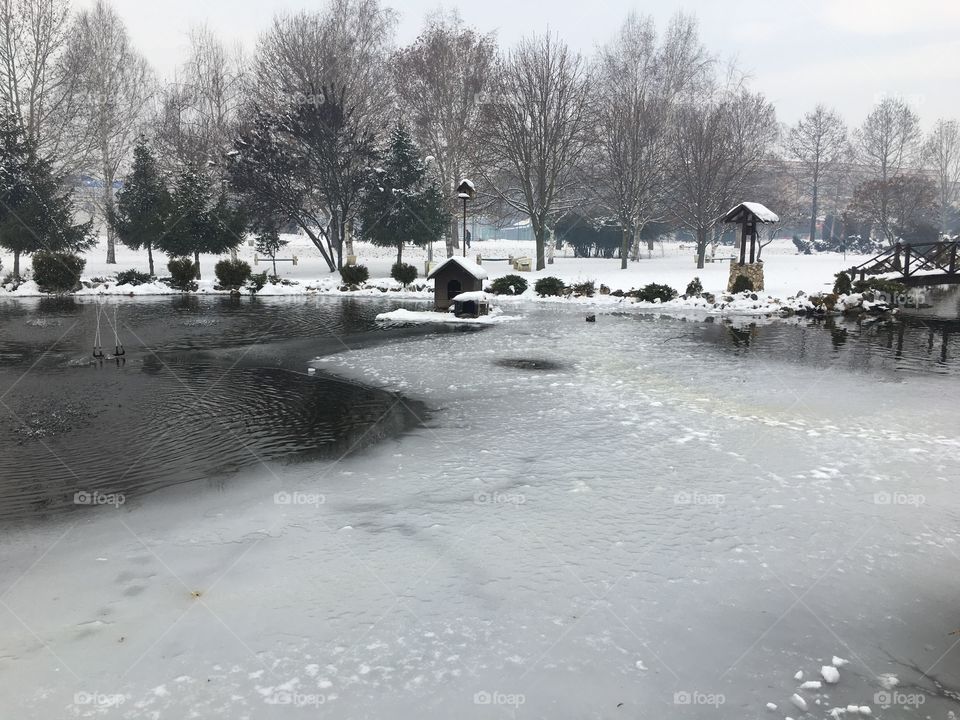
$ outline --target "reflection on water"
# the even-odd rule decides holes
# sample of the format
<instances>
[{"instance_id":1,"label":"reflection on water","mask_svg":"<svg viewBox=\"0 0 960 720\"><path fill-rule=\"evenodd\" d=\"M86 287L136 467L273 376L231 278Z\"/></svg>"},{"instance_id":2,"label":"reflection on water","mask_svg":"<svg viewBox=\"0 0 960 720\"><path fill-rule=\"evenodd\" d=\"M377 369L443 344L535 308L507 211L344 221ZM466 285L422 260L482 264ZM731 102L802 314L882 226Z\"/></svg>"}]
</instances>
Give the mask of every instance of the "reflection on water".
<instances>
[{"instance_id":1,"label":"reflection on water","mask_svg":"<svg viewBox=\"0 0 960 720\"><path fill-rule=\"evenodd\" d=\"M930 307L917 311L906 311L897 321L867 317L857 321L834 316L821 319L800 319L767 323L717 322L703 324L703 334L708 341L723 348L753 357L825 367L833 367L862 372L872 372L960 374L960 304L957 290L929 292Z\"/></svg>"},{"instance_id":2,"label":"reflection on water","mask_svg":"<svg viewBox=\"0 0 960 720\"><path fill-rule=\"evenodd\" d=\"M448 327L378 330L374 318L394 303L317 298L271 299L186 296L106 303L99 315L103 347L108 354L114 345L114 312L116 308L116 332L127 351L123 363L93 361L91 354L98 321L98 303L66 297L0 303L0 521L75 508L74 497L77 492L123 493L131 497L174 484L201 481L219 482L242 467L279 460L333 458L414 426L425 414L423 406L387 392L306 373L306 363L317 355L429 333L457 331Z\"/></svg>"}]
</instances>

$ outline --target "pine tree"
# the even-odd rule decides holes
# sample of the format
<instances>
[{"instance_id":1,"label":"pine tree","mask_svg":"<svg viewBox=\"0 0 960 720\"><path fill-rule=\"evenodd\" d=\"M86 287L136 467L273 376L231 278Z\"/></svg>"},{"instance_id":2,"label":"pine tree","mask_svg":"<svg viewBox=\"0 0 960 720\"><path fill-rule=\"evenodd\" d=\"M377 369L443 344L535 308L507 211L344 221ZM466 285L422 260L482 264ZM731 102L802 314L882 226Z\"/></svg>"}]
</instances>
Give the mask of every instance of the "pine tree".
<instances>
[{"instance_id":1,"label":"pine tree","mask_svg":"<svg viewBox=\"0 0 960 720\"><path fill-rule=\"evenodd\" d=\"M196 167L188 166L179 173L172 195L165 231L156 246L171 257L186 257L193 256L197 271L195 277L200 278L200 253L218 254L227 252L240 244L245 228L245 223L242 213L232 207L225 192L221 191L214 201L214 191L210 179Z\"/></svg>"},{"instance_id":2,"label":"pine tree","mask_svg":"<svg viewBox=\"0 0 960 720\"><path fill-rule=\"evenodd\" d=\"M38 156L35 142L27 138L16 116L8 114L0 116L0 245L14 253L13 277L20 278L20 256L44 250L51 252L79 252L92 246L91 222L74 224L74 211L72 193L64 190L60 179L53 173L51 160Z\"/></svg>"},{"instance_id":3,"label":"pine tree","mask_svg":"<svg viewBox=\"0 0 960 720\"><path fill-rule=\"evenodd\" d=\"M147 249L150 275L154 275L153 247L157 247L164 233L170 212L171 198L165 183L158 170L155 157L145 137L141 136L134 150L134 160L131 174L126 178L122 189L118 192L115 212L110 214L109 221L114 231L125 245L134 250Z\"/></svg>"},{"instance_id":4,"label":"pine tree","mask_svg":"<svg viewBox=\"0 0 960 720\"><path fill-rule=\"evenodd\" d=\"M401 263L404 243L409 242L419 246L424 246L440 238L451 220L439 185L435 179L429 178L417 147L404 127L399 123L391 133L391 139L383 167L375 169L371 177L361 206L360 213L364 237L378 246L397 248L397 264Z\"/></svg>"}]
</instances>

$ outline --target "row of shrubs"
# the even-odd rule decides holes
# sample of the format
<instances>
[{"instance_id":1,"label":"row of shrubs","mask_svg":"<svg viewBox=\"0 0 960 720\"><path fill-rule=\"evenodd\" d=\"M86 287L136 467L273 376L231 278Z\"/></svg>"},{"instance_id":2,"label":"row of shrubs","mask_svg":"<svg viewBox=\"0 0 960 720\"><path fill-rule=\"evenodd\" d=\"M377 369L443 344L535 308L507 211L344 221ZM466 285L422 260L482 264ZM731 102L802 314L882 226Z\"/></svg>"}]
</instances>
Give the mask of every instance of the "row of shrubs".
<instances>
[{"instance_id":1,"label":"row of shrubs","mask_svg":"<svg viewBox=\"0 0 960 720\"><path fill-rule=\"evenodd\" d=\"M38 252L33 257L34 279L43 292L68 292L80 288L80 277L86 261L74 254ZM237 290L246 287L254 292L259 291L267 282L266 272L254 276L249 264L241 260L223 259L216 264L215 273L219 288L229 290ZM594 281L576 283L568 287L559 277L545 277L536 281L534 288L537 295L543 297L573 294L592 297L596 291ZM170 277L167 281L171 287L185 291L196 290L196 266L190 258L172 258L167 265ZM519 275L511 274L494 280L487 289L493 294L515 296L522 295L529 287L528 281ZM667 285L651 283L639 290L624 294L649 302L673 300L679 293ZM886 281L871 280L856 286L864 285L862 289L852 287L849 275L839 272L834 290L838 293L848 293L855 289L894 290L893 286L880 288L879 284ZM418 273L416 266L398 262L391 268L391 277L406 287L416 280ZM342 267L341 276L348 285L360 285L369 279L369 271L364 265ZM133 269L117 273L117 284L138 285L151 282L153 278L148 274ZM754 290L751 281L746 276L738 276L732 288L734 293ZM686 296L698 296L704 291L699 278L694 278L686 288Z\"/></svg>"}]
</instances>

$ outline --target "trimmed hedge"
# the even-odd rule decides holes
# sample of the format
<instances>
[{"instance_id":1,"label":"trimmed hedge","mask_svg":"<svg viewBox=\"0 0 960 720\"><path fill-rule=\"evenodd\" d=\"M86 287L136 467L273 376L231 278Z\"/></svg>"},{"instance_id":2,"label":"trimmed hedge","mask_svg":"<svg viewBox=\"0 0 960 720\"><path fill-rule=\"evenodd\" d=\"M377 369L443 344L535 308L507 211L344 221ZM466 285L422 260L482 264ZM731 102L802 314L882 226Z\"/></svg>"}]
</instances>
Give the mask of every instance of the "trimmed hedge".
<instances>
[{"instance_id":1,"label":"trimmed hedge","mask_svg":"<svg viewBox=\"0 0 960 720\"><path fill-rule=\"evenodd\" d=\"M553 276L542 278L535 283L535 291L537 295L542 297L551 296L562 296L565 290L565 283L560 279Z\"/></svg>"},{"instance_id":2,"label":"trimmed hedge","mask_svg":"<svg viewBox=\"0 0 960 720\"><path fill-rule=\"evenodd\" d=\"M198 287L195 281L196 273L196 267L193 261L189 258L185 257L174 258L169 261L167 267L171 275L170 282L171 287L184 291L189 291L194 290Z\"/></svg>"},{"instance_id":3,"label":"trimmed hedge","mask_svg":"<svg viewBox=\"0 0 960 720\"><path fill-rule=\"evenodd\" d=\"M703 293L703 287L699 277L695 277L687 286L685 291L685 295L689 297L694 296L698 296Z\"/></svg>"},{"instance_id":4,"label":"trimmed hedge","mask_svg":"<svg viewBox=\"0 0 960 720\"><path fill-rule=\"evenodd\" d=\"M245 285L250 278L252 273L250 265L242 260L225 259L218 262L215 266L215 273L219 286L224 289L236 290Z\"/></svg>"},{"instance_id":5,"label":"trimmed hedge","mask_svg":"<svg viewBox=\"0 0 960 720\"><path fill-rule=\"evenodd\" d=\"M523 294L528 288L528 284L527 280L520 276L515 274L510 274L497 279L492 282L489 288L489 292L496 295L512 295L514 296Z\"/></svg>"},{"instance_id":6,"label":"trimmed hedge","mask_svg":"<svg viewBox=\"0 0 960 720\"><path fill-rule=\"evenodd\" d=\"M140 272L135 269L128 269L130 270L116 272L116 285L127 285L136 286L148 283L154 278L148 273Z\"/></svg>"},{"instance_id":7,"label":"trimmed hedge","mask_svg":"<svg viewBox=\"0 0 960 720\"><path fill-rule=\"evenodd\" d=\"M418 272L415 266L404 263L395 263L391 269L391 277L405 287L412 283L418 277Z\"/></svg>"},{"instance_id":8,"label":"trimmed hedge","mask_svg":"<svg viewBox=\"0 0 960 720\"><path fill-rule=\"evenodd\" d=\"M346 265L341 268L340 272L342 280L349 285L361 285L369 279L369 272L367 267L362 265Z\"/></svg>"},{"instance_id":9,"label":"trimmed hedge","mask_svg":"<svg viewBox=\"0 0 960 720\"><path fill-rule=\"evenodd\" d=\"M80 287L80 277L86 264L85 260L77 255L69 253L54 253L42 251L34 254L32 259L33 273L33 278L41 291L52 293L63 293L70 292Z\"/></svg>"},{"instance_id":10,"label":"trimmed hedge","mask_svg":"<svg viewBox=\"0 0 960 720\"><path fill-rule=\"evenodd\" d=\"M678 293L670 286L663 284L650 283L641 289L637 294L637 300L651 303L656 301L665 302L669 301L676 297Z\"/></svg>"}]
</instances>

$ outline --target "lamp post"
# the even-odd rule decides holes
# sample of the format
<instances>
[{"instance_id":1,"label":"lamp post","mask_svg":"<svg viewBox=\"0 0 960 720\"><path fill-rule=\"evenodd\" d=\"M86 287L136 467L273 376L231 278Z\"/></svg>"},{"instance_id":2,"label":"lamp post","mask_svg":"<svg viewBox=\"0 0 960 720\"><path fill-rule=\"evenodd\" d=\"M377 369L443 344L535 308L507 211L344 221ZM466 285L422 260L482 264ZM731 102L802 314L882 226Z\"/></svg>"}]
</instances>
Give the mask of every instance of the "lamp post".
<instances>
[{"instance_id":1,"label":"lamp post","mask_svg":"<svg viewBox=\"0 0 960 720\"><path fill-rule=\"evenodd\" d=\"M457 187L457 197L463 200L463 225L462 246L462 254L465 259L466 255L466 250L467 244L466 240L467 224L467 202L475 197L476 191L473 183L467 179L463 179Z\"/></svg>"}]
</instances>

